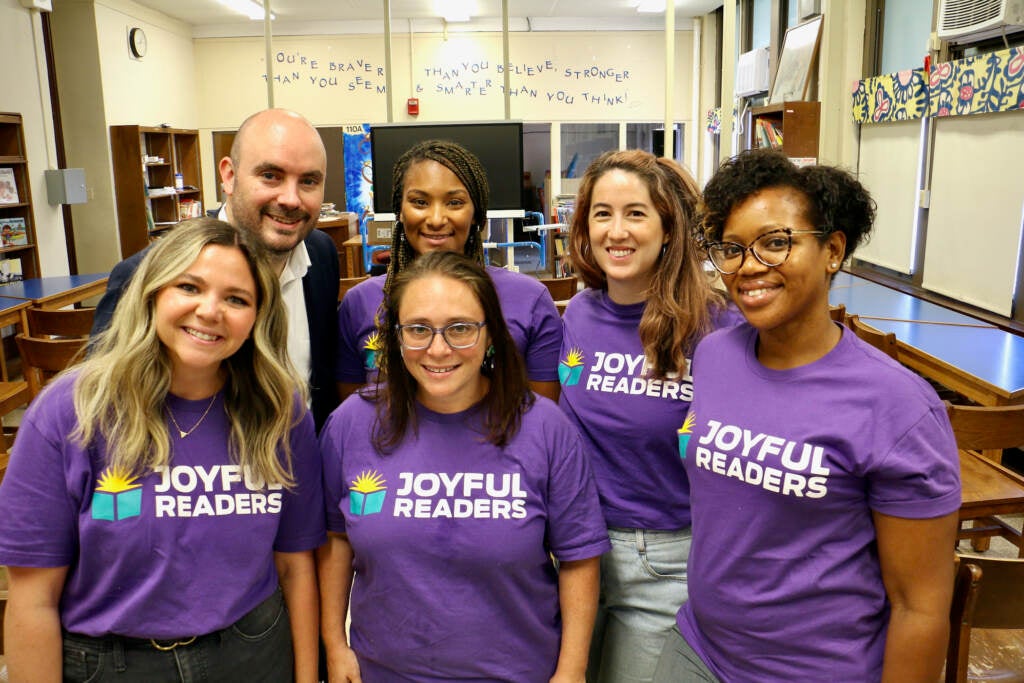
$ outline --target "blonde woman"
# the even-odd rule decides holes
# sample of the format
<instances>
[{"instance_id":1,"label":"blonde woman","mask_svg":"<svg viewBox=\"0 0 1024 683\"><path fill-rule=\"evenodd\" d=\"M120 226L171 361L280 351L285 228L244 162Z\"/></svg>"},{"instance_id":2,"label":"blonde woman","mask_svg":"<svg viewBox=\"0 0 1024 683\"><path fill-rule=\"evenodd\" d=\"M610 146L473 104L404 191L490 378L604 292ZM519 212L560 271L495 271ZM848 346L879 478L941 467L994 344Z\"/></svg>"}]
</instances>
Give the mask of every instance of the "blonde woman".
<instances>
[{"instance_id":1,"label":"blonde woman","mask_svg":"<svg viewBox=\"0 0 1024 683\"><path fill-rule=\"evenodd\" d=\"M6 654L12 680L121 681L316 680L317 599L312 550L324 540L320 467L312 420L285 352L286 320L275 275L248 235L224 222L204 218L181 224L149 251L116 311L110 328L96 340L88 359L53 382L26 412L0 494L0 563L10 566L10 595L5 626Z\"/></svg>"}]
</instances>

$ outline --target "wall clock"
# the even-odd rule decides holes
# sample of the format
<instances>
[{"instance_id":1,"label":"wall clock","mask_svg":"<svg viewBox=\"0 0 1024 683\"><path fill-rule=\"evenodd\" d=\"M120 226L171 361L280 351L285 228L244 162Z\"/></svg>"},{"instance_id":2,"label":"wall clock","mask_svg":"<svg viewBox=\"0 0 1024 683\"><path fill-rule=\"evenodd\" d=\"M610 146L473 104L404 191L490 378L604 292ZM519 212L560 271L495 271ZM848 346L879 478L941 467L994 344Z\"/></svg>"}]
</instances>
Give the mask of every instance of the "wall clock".
<instances>
[{"instance_id":1,"label":"wall clock","mask_svg":"<svg viewBox=\"0 0 1024 683\"><path fill-rule=\"evenodd\" d=\"M147 51L147 38L142 28L138 27L134 27L129 30L128 38L129 48L132 56L136 58L141 58L145 56Z\"/></svg>"}]
</instances>

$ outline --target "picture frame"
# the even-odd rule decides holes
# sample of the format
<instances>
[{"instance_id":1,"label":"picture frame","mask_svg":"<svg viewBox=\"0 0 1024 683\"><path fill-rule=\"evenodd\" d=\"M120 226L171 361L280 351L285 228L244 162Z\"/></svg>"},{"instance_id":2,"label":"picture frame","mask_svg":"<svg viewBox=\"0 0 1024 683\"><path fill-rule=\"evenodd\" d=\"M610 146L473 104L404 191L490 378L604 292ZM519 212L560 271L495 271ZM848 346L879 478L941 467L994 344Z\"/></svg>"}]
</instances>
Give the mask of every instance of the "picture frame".
<instances>
[{"instance_id":1,"label":"picture frame","mask_svg":"<svg viewBox=\"0 0 1024 683\"><path fill-rule=\"evenodd\" d=\"M768 104L778 104L787 101L800 101L805 100L809 84L811 70L817 55L823 19L823 15L818 15L803 23L787 29L780 53L778 65L768 100Z\"/></svg>"}]
</instances>

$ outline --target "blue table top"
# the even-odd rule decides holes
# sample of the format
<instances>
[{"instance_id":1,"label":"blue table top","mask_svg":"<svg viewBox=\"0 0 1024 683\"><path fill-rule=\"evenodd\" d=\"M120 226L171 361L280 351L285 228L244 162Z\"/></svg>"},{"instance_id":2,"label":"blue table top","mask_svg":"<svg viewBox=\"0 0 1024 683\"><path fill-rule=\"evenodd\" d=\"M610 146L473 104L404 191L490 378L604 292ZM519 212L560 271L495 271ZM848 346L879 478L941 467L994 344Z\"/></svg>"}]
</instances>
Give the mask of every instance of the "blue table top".
<instances>
[{"instance_id":1,"label":"blue table top","mask_svg":"<svg viewBox=\"0 0 1024 683\"><path fill-rule=\"evenodd\" d=\"M840 272L844 277L841 286L836 286L838 275L829 296L830 305L844 304L848 313L863 316L866 323L884 332L892 332L901 341L986 382L1010 393L1024 390L1024 337L1006 332L977 319L861 278Z\"/></svg>"},{"instance_id":2,"label":"blue table top","mask_svg":"<svg viewBox=\"0 0 1024 683\"><path fill-rule=\"evenodd\" d=\"M0 296L0 313L16 307L26 304L26 299L15 298Z\"/></svg>"},{"instance_id":3,"label":"blue table top","mask_svg":"<svg viewBox=\"0 0 1024 683\"><path fill-rule=\"evenodd\" d=\"M45 277L13 282L0 285L0 297L5 297L36 300L60 294L69 290L87 285L108 277L110 273L96 273L94 274L87 274Z\"/></svg>"}]
</instances>

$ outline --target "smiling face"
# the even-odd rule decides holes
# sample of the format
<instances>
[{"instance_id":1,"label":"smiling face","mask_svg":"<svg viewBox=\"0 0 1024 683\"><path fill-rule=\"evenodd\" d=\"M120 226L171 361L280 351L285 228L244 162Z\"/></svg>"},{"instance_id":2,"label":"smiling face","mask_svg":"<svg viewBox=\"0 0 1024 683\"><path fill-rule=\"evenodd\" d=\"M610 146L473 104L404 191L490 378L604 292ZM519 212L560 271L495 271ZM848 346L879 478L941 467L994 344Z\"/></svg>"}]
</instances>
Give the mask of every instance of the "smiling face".
<instances>
[{"instance_id":1,"label":"smiling face","mask_svg":"<svg viewBox=\"0 0 1024 683\"><path fill-rule=\"evenodd\" d=\"M320 134L303 118L280 110L268 110L247 121L239 133L231 156L220 160L220 170L230 222L254 234L273 255L278 265L282 266L292 249L309 235L318 222L324 195L324 182L326 171L326 156Z\"/></svg>"},{"instance_id":2,"label":"smiling face","mask_svg":"<svg viewBox=\"0 0 1024 683\"><path fill-rule=\"evenodd\" d=\"M188 387L190 393L208 385L215 391L219 388L218 376L222 361L236 353L249 336L255 321L258 297L256 284L248 262L239 248L211 244L203 248L197 258L186 270L156 294L154 316L157 335L168 355L172 366L172 391L184 396L176 387Z\"/></svg>"},{"instance_id":3,"label":"smiling face","mask_svg":"<svg viewBox=\"0 0 1024 683\"><path fill-rule=\"evenodd\" d=\"M646 185L638 175L615 167L594 182L588 221L589 240L594 259L607 278L608 294L613 301L622 304L638 303L644 300L659 259L662 247L669 239L662 225L661 217L655 208Z\"/></svg>"},{"instance_id":4,"label":"smiling face","mask_svg":"<svg viewBox=\"0 0 1024 683\"><path fill-rule=\"evenodd\" d=\"M783 265L771 268L762 264L748 252L739 271L734 274L721 276L732 298L750 324L763 333L768 332L780 337L801 338L822 329L830 329L827 304L830 279L835 269L831 264L841 262L845 237L841 232L830 233L824 244L817 236L804 234L792 236L792 249ZM724 226L722 240L748 246L761 235L774 229L813 230L820 229L807 220L807 200L801 193L785 186L761 190L733 208Z\"/></svg>"},{"instance_id":5,"label":"smiling face","mask_svg":"<svg viewBox=\"0 0 1024 683\"><path fill-rule=\"evenodd\" d=\"M481 365L491 341L488 329L483 327L476 345L463 349L452 349L439 334L435 335L428 348L420 350L402 349L403 363L417 384L417 400L427 408L439 413L453 413L465 410L480 401L486 395L490 381L481 374ZM486 318L483 309L472 290L463 282L440 275L429 275L413 282L405 289L398 310L399 324L423 324L435 328L441 328L453 322L481 322Z\"/></svg>"},{"instance_id":6,"label":"smiling face","mask_svg":"<svg viewBox=\"0 0 1024 683\"><path fill-rule=\"evenodd\" d=\"M399 217L403 224L406 237L412 249L419 255L432 251L451 251L463 253L473 221L474 207L468 190L454 173L442 164L432 160L423 160L412 164L406 172L403 181L401 211Z\"/></svg>"}]
</instances>

